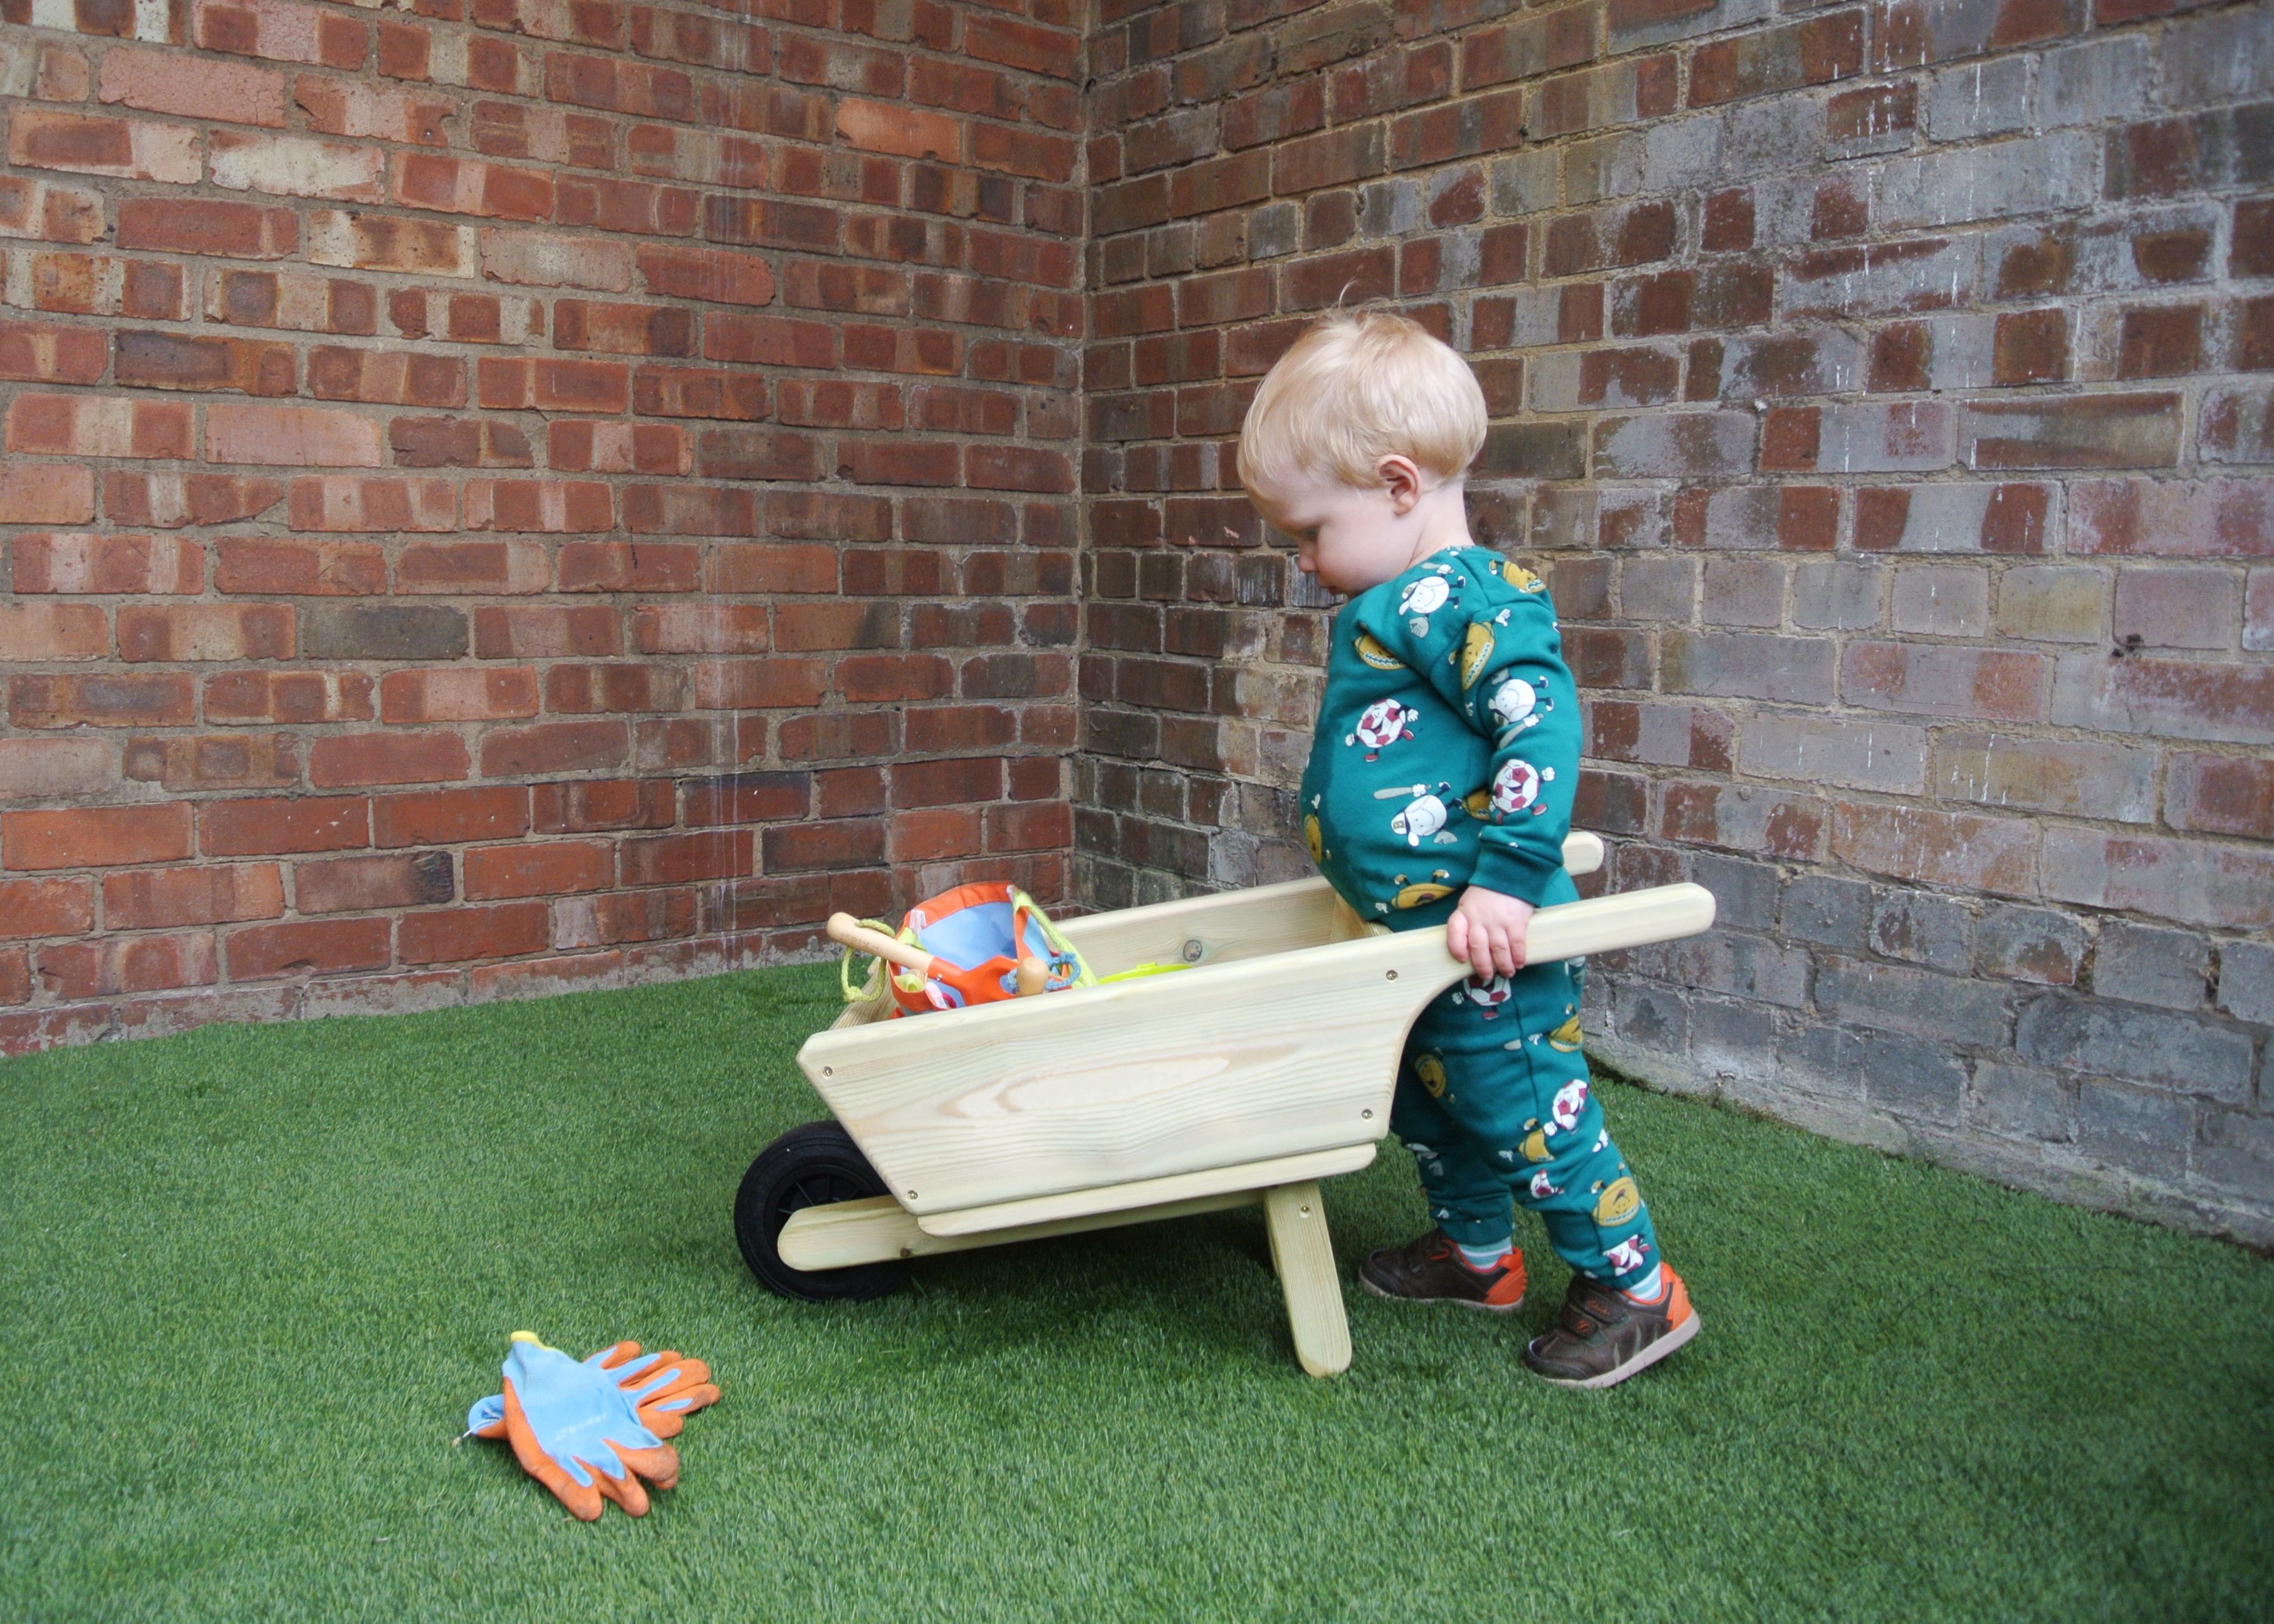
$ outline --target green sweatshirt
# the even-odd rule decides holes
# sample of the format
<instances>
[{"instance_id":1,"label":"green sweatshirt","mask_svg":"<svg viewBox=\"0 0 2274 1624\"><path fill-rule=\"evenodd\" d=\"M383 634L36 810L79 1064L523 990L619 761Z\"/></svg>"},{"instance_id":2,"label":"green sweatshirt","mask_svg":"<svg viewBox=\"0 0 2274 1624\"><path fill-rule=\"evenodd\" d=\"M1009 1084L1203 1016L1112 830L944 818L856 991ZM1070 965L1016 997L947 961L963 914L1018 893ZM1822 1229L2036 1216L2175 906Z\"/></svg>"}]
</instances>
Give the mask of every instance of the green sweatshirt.
<instances>
[{"instance_id":1,"label":"green sweatshirt","mask_svg":"<svg viewBox=\"0 0 2274 1624\"><path fill-rule=\"evenodd\" d=\"M1474 883L1540 906L1575 896L1561 860L1577 781L1582 728L1573 679L1561 658L1559 630L1544 583L1482 546L1447 548L1346 603L1335 620L1320 717L1301 790L1304 835L1314 859L1335 889L1360 915L1404 929L1444 921L1461 888Z\"/></svg>"}]
</instances>

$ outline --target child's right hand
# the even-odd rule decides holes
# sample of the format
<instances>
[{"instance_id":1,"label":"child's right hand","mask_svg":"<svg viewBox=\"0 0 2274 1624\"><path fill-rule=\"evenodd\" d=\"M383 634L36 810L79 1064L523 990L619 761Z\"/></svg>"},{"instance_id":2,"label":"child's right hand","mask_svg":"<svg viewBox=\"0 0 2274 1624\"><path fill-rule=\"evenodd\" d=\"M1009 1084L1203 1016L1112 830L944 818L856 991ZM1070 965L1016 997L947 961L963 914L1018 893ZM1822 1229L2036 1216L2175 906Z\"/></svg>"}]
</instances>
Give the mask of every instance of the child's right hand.
<instances>
[{"instance_id":1,"label":"child's right hand","mask_svg":"<svg viewBox=\"0 0 2274 1624\"><path fill-rule=\"evenodd\" d=\"M1488 981L1496 974L1512 975L1524 966L1528 923L1534 911L1532 906L1513 897L1472 884L1465 888L1447 926L1447 945L1452 956L1470 961L1477 976Z\"/></svg>"}]
</instances>

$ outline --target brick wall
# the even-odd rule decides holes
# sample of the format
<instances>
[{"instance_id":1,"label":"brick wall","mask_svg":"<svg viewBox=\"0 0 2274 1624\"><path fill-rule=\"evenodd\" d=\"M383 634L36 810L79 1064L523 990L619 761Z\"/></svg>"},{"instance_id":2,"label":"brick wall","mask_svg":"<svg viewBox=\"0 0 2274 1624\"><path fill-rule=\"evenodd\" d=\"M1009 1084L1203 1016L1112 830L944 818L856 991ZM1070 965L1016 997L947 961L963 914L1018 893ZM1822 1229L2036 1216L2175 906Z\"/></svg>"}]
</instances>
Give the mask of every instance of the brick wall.
<instances>
[{"instance_id":1,"label":"brick wall","mask_svg":"<svg viewBox=\"0 0 2274 1624\"><path fill-rule=\"evenodd\" d=\"M0 1052L221 1019L399 1008L718 967L807 945L831 907L871 911L965 878L1013 872L1045 897L1064 886L1073 699L1081 192L1079 40L1063 7L834 0L636 4L613 0L0 0Z\"/></svg>"},{"instance_id":2,"label":"brick wall","mask_svg":"<svg viewBox=\"0 0 2274 1624\"><path fill-rule=\"evenodd\" d=\"M1239 499L1231 445L1255 380L1304 322L1338 299L1395 301L1472 357L1495 417L1472 493L1480 536L1548 569L1591 723L1578 822L1614 838L1613 885L1698 879L1721 898L1713 936L1604 963L1590 1023L1607 1057L1662 1080L2080 1199L2274 1240L2274 7L2157 0L1570 0L1561 4L1107 1L1093 43L1086 652L1076 815L1080 883L1103 906L1304 873L1291 800L1308 745L1326 613Z\"/></svg>"}]
</instances>

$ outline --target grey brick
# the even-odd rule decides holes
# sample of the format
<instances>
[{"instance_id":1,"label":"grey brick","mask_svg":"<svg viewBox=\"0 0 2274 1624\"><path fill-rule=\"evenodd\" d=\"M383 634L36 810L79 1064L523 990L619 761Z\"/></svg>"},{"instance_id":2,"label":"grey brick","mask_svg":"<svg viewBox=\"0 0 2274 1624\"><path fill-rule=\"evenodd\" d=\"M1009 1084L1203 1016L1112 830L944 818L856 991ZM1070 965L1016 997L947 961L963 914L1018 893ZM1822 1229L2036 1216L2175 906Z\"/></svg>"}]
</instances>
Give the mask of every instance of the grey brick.
<instances>
[{"instance_id":1,"label":"grey brick","mask_svg":"<svg viewBox=\"0 0 2274 1624\"><path fill-rule=\"evenodd\" d=\"M1259 207L1249 218L1248 237L1250 256L1257 260L1279 257L1294 252L1301 244L1302 211L1300 205L1288 200Z\"/></svg>"},{"instance_id":2,"label":"grey brick","mask_svg":"<svg viewBox=\"0 0 2274 1624\"><path fill-rule=\"evenodd\" d=\"M2274 1118L2211 1110L2206 1116L2194 1157L2195 1172L2205 1181L2248 1194L2262 1203L2274 1203Z\"/></svg>"},{"instance_id":3,"label":"grey brick","mask_svg":"<svg viewBox=\"0 0 2274 1624\"><path fill-rule=\"evenodd\" d=\"M1874 227L1896 229L1991 220L2085 207L2097 199L2100 141L2088 131L2005 142L1889 162L1872 178Z\"/></svg>"},{"instance_id":4,"label":"grey brick","mask_svg":"<svg viewBox=\"0 0 2274 1624\"><path fill-rule=\"evenodd\" d=\"M2047 52L2040 63L2037 101L2039 125L2047 129L2073 125L2089 125L2139 116L2147 107L2154 69L2152 47L2147 36L2134 33L2117 34Z\"/></svg>"},{"instance_id":5,"label":"grey brick","mask_svg":"<svg viewBox=\"0 0 2274 1624\"><path fill-rule=\"evenodd\" d=\"M1583 478L1586 472L1585 425L1577 421L1529 421L1494 425L1487 432L1486 442L1474 466L1477 476L1483 478L1516 477L1539 480L1561 480Z\"/></svg>"},{"instance_id":6,"label":"grey brick","mask_svg":"<svg viewBox=\"0 0 2274 1624\"><path fill-rule=\"evenodd\" d=\"M2107 572L2091 567L2067 565L2028 565L2006 569L1999 581L1996 625L2007 636L2038 641L2096 643L2104 634L2105 606L2110 599L2111 580Z\"/></svg>"},{"instance_id":7,"label":"grey brick","mask_svg":"<svg viewBox=\"0 0 2274 1624\"><path fill-rule=\"evenodd\" d=\"M2263 1026L2274 1027L2274 944L2263 942L2233 942L2224 944L2220 951L2219 1006L2234 1018Z\"/></svg>"},{"instance_id":8,"label":"grey brick","mask_svg":"<svg viewBox=\"0 0 2274 1624\"><path fill-rule=\"evenodd\" d=\"M1622 132L1606 136L1570 144L1564 149L1563 189L1568 204L1577 206L1631 195L1642 190L1648 157L1648 141L1643 132ZM1539 154L1553 161L1553 150Z\"/></svg>"},{"instance_id":9,"label":"grey brick","mask_svg":"<svg viewBox=\"0 0 2274 1624\"><path fill-rule=\"evenodd\" d=\"M1790 881L1786 887L1781 916L1783 933L1793 939L1844 950L1861 951L1872 901L1870 888L1862 883L1821 875L1802 875Z\"/></svg>"},{"instance_id":10,"label":"grey brick","mask_svg":"<svg viewBox=\"0 0 2274 1624\"><path fill-rule=\"evenodd\" d=\"M1521 215L1554 208L1558 201L1557 158L1553 150L1524 153L1495 161L1490 172L1492 210L1495 215L1506 217Z\"/></svg>"},{"instance_id":11,"label":"grey brick","mask_svg":"<svg viewBox=\"0 0 2274 1624\"><path fill-rule=\"evenodd\" d=\"M1946 240L1824 248L1796 259L1782 279L1780 306L1786 316L1855 319L1871 316L1909 315L1956 305L1971 297L1981 264L1977 238L1969 235Z\"/></svg>"},{"instance_id":12,"label":"grey brick","mask_svg":"<svg viewBox=\"0 0 2274 1624\"><path fill-rule=\"evenodd\" d=\"M1608 35L1614 53L1712 32L1734 29L1767 19L1774 13L1774 0L1720 0L1719 4L1678 11L1668 16L1657 8L1639 8L1614 19Z\"/></svg>"},{"instance_id":13,"label":"grey brick","mask_svg":"<svg viewBox=\"0 0 2274 1624\"><path fill-rule=\"evenodd\" d=\"M1842 403L1825 409L1821 417L1816 467L1819 472L1841 474L1902 471L1930 471L1949 467L1956 458L1955 415L1946 405L1933 401L1894 403Z\"/></svg>"},{"instance_id":14,"label":"grey brick","mask_svg":"<svg viewBox=\"0 0 2274 1624\"><path fill-rule=\"evenodd\" d=\"M1618 1037L1643 1048L1669 1054L1685 1054L1688 1045L1688 1011L1682 996L1670 990L1623 981L1613 992L1612 1023Z\"/></svg>"},{"instance_id":15,"label":"grey brick","mask_svg":"<svg viewBox=\"0 0 2274 1624\"><path fill-rule=\"evenodd\" d=\"M1924 971L1830 957L1819 965L1815 985L1818 1007L1834 1019L1989 1048L2004 1048L2007 1031L2005 989L1996 984L1960 979Z\"/></svg>"},{"instance_id":16,"label":"grey brick","mask_svg":"<svg viewBox=\"0 0 2274 1624\"><path fill-rule=\"evenodd\" d=\"M1810 960L1806 952L1757 936L1718 929L1668 946L1666 978L1684 987L1731 995L1795 1009L1806 1007Z\"/></svg>"},{"instance_id":17,"label":"grey brick","mask_svg":"<svg viewBox=\"0 0 2274 1624\"><path fill-rule=\"evenodd\" d=\"M1774 931L1782 879L1775 867L1711 853L1699 853L1692 859L1690 879L1713 893L1716 901L1716 922L1720 927L1739 930Z\"/></svg>"},{"instance_id":18,"label":"grey brick","mask_svg":"<svg viewBox=\"0 0 2274 1624\"><path fill-rule=\"evenodd\" d=\"M1844 394L1856 390L1860 370L1860 341L1841 330L1811 324L1768 334L1729 338L1721 343L1718 371L1701 380L1694 370L1689 391L1694 399L1707 387L1722 400L1742 400Z\"/></svg>"},{"instance_id":19,"label":"grey brick","mask_svg":"<svg viewBox=\"0 0 2274 1624\"><path fill-rule=\"evenodd\" d=\"M1665 624L1683 624L1693 620L1696 611L1698 570L1697 561L1686 558L1629 557L1619 560L1618 575L1622 618Z\"/></svg>"},{"instance_id":20,"label":"grey brick","mask_svg":"<svg viewBox=\"0 0 2274 1624\"><path fill-rule=\"evenodd\" d=\"M1425 203L1420 184L1412 178L1397 178L1368 184L1360 190L1359 231L1362 237L1399 237L1419 228L1425 217Z\"/></svg>"},{"instance_id":21,"label":"grey brick","mask_svg":"<svg viewBox=\"0 0 2274 1624\"><path fill-rule=\"evenodd\" d=\"M2202 401L2197 441L2198 455L2206 462L2254 464L2274 462L2274 386L2220 387L2206 392ZM2269 131L2270 144L2274 144L2274 131Z\"/></svg>"},{"instance_id":22,"label":"grey brick","mask_svg":"<svg viewBox=\"0 0 2274 1624\"><path fill-rule=\"evenodd\" d=\"M1926 320L1930 348L1928 382L1930 388L1941 392L1987 388L1999 383L1995 370L1995 317L1984 313L1933 315Z\"/></svg>"},{"instance_id":23,"label":"grey brick","mask_svg":"<svg viewBox=\"0 0 2274 1624\"><path fill-rule=\"evenodd\" d=\"M1896 632L1939 636L1978 637L1987 631L1989 623L1989 574L1984 567L1955 564L1908 566L1895 571L1890 625Z\"/></svg>"},{"instance_id":24,"label":"grey brick","mask_svg":"<svg viewBox=\"0 0 2274 1624\"><path fill-rule=\"evenodd\" d=\"M1730 411L1661 411L1645 416L1600 420L1594 430L1594 470L1597 477L1688 478L1744 474L1752 468L1757 424L1752 413Z\"/></svg>"},{"instance_id":25,"label":"grey brick","mask_svg":"<svg viewBox=\"0 0 2274 1624\"><path fill-rule=\"evenodd\" d=\"M2250 744L2274 744L2274 726L2244 705L2206 707L2186 680L2198 668L2146 658L2114 661L2097 650L2061 654L2056 661L2050 718L2055 725L2122 733Z\"/></svg>"},{"instance_id":26,"label":"grey brick","mask_svg":"<svg viewBox=\"0 0 2274 1624\"><path fill-rule=\"evenodd\" d=\"M2070 986L2076 982L2088 944L2086 931L2077 921L2051 910L1994 903L1987 905L1977 926L1975 966L1977 974L2048 985Z\"/></svg>"},{"instance_id":27,"label":"grey brick","mask_svg":"<svg viewBox=\"0 0 2274 1624\"><path fill-rule=\"evenodd\" d=\"M2067 1142L2073 1136L2074 1083L2051 1072L1985 1059L1976 1062L1969 1119L1972 1124L2001 1136L2054 1143Z\"/></svg>"},{"instance_id":28,"label":"grey brick","mask_svg":"<svg viewBox=\"0 0 2274 1624\"><path fill-rule=\"evenodd\" d=\"M2093 959L2092 989L2098 996L2191 1011L2203 1007L2210 970L2210 945L2195 933L2152 928L2117 920L2104 924Z\"/></svg>"},{"instance_id":29,"label":"grey brick","mask_svg":"<svg viewBox=\"0 0 2274 1624\"><path fill-rule=\"evenodd\" d=\"M312 658L413 660L445 659L464 656L470 644L464 612L438 605L347 605L305 606L300 613L299 647L302 656Z\"/></svg>"},{"instance_id":30,"label":"grey brick","mask_svg":"<svg viewBox=\"0 0 2274 1624\"><path fill-rule=\"evenodd\" d=\"M2235 1104L2248 1102L2255 1056L2250 1041L2239 1033L2191 1018L2055 994L2038 997L2023 1009L2015 1028L2014 1048L2024 1057L2048 1065L2108 1076Z\"/></svg>"},{"instance_id":31,"label":"grey brick","mask_svg":"<svg viewBox=\"0 0 2274 1624\"><path fill-rule=\"evenodd\" d=\"M2233 7L2211 15L2174 22L2167 26L2163 41L2164 89L2168 104L2181 108L2245 100L2274 93L2274 13L2263 5Z\"/></svg>"},{"instance_id":32,"label":"grey brick","mask_svg":"<svg viewBox=\"0 0 2274 1624\"><path fill-rule=\"evenodd\" d=\"M1669 629L1661 639L1661 680L1667 691L1798 703L1819 703L1833 691L1837 650L1832 640L1739 633L1718 633Z\"/></svg>"},{"instance_id":33,"label":"grey brick","mask_svg":"<svg viewBox=\"0 0 2274 1624\"><path fill-rule=\"evenodd\" d=\"M1747 775L1896 793L1919 793L1924 787L1928 734L1926 729L1883 721L1859 722L1813 713L1794 714L1764 711L1741 721L1739 764Z\"/></svg>"},{"instance_id":34,"label":"grey brick","mask_svg":"<svg viewBox=\"0 0 2274 1624\"><path fill-rule=\"evenodd\" d=\"M1880 624L1886 573L1877 564L1827 560L1802 561L1794 570L1792 621L1798 628L1841 630L1874 628Z\"/></svg>"},{"instance_id":35,"label":"grey brick","mask_svg":"<svg viewBox=\"0 0 2274 1624\"><path fill-rule=\"evenodd\" d=\"M1822 102L1804 95L1764 97L1738 104L1724 111L1718 157L1723 174L1731 177L1754 177L1817 163L1824 152L1826 113Z\"/></svg>"},{"instance_id":36,"label":"grey brick","mask_svg":"<svg viewBox=\"0 0 2274 1624\"><path fill-rule=\"evenodd\" d=\"M2075 1141L2080 1148L2101 1162L2132 1171L2176 1178L2186 1171L2188 1147L2194 1136L2194 1108L2185 1101L2112 1084L2084 1082L2078 1089Z\"/></svg>"},{"instance_id":37,"label":"grey brick","mask_svg":"<svg viewBox=\"0 0 2274 1624\"><path fill-rule=\"evenodd\" d=\"M1690 1052L1700 1071L1735 1076L1758 1076L1773 1050L1778 1034L1774 1011L1758 1004L1703 996L1693 998L1690 1013Z\"/></svg>"},{"instance_id":38,"label":"grey brick","mask_svg":"<svg viewBox=\"0 0 2274 1624\"><path fill-rule=\"evenodd\" d=\"M2034 810L2136 823L2153 820L2157 751L2087 741L2031 738L1966 730L1939 734L1930 773L1938 796L1987 808Z\"/></svg>"},{"instance_id":39,"label":"grey brick","mask_svg":"<svg viewBox=\"0 0 2274 1624\"><path fill-rule=\"evenodd\" d=\"M1786 568L1781 561L1768 558L1741 556L1707 559L1704 567L1704 590L1700 619L1707 625L1775 628L1782 623Z\"/></svg>"},{"instance_id":40,"label":"grey brick","mask_svg":"<svg viewBox=\"0 0 2274 1624\"><path fill-rule=\"evenodd\" d=\"M1924 121L1928 134L1938 142L1974 139L2022 130L2029 123L2030 59L2024 54L1946 68L1932 74L1924 102Z\"/></svg>"},{"instance_id":41,"label":"grey brick","mask_svg":"<svg viewBox=\"0 0 2274 1624\"><path fill-rule=\"evenodd\" d=\"M1883 896L1872 919L1871 939L1873 950L1887 957L1962 974L1970 968L1971 916L1963 905L1952 898L1931 892L1892 891Z\"/></svg>"},{"instance_id":42,"label":"grey brick","mask_svg":"<svg viewBox=\"0 0 2274 1624\"><path fill-rule=\"evenodd\" d=\"M1862 1101L1867 1071L1863 1034L1852 1029L1814 1020L1799 1026L1779 1048L1780 1082L1811 1094Z\"/></svg>"},{"instance_id":43,"label":"grey brick","mask_svg":"<svg viewBox=\"0 0 2274 1624\"><path fill-rule=\"evenodd\" d=\"M1942 1044L1882 1031L1861 1033L1857 1053L1864 1072L1866 1099L1871 1105L1905 1119L1954 1127L1963 1109L1967 1080L1964 1064Z\"/></svg>"},{"instance_id":44,"label":"grey brick","mask_svg":"<svg viewBox=\"0 0 2274 1624\"><path fill-rule=\"evenodd\" d=\"M2048 264L2062 267L2055 291L2067 295L2138 290L2163 286L2174 280L2198 281L2213 271L2210 250L2225 212L2213 204L2189 202L2127 214L2117 221L2094 225L2038 222L1999 227L1983 235L1982 264L1986 292L1993 298L2037 298L2046 291L2042 274ZM2158 238L2191 240L2199 244L2197 267L2191 276L2135 252L2135 243Z\"/></svg>"}]
</instances>

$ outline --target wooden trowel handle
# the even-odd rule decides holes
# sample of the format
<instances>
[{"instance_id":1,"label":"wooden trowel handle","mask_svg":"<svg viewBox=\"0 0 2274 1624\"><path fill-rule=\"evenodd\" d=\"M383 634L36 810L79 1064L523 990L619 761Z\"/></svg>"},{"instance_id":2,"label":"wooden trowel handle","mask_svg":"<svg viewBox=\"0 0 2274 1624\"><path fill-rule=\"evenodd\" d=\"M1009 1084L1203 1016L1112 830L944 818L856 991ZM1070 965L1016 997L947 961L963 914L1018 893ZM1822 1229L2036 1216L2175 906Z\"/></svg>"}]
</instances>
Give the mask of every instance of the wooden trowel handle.
<instances>
[{"instance_id":1,"label":"wooden trowel handle","mask_svg":"<svg viewBox=\"0 0 2274 1624\"><path fill-rule=\"evenodd\" d=\"M827 934L835 942L929 977L932 956L889 935L865 926L847 913L832 913L826 924Z\"/></svg>"}]
</instances>

